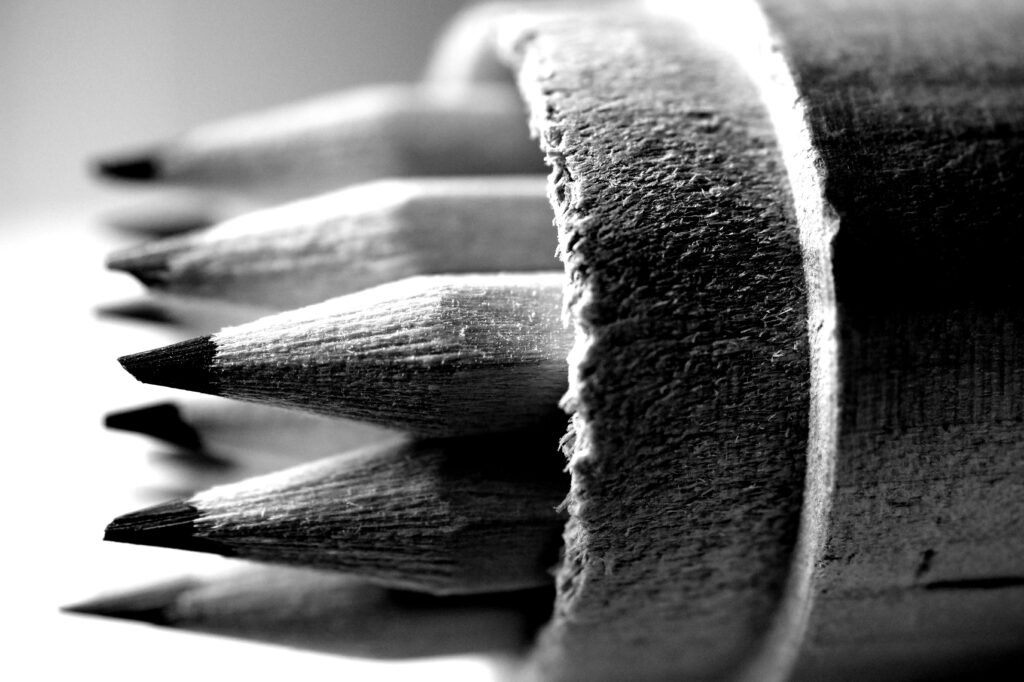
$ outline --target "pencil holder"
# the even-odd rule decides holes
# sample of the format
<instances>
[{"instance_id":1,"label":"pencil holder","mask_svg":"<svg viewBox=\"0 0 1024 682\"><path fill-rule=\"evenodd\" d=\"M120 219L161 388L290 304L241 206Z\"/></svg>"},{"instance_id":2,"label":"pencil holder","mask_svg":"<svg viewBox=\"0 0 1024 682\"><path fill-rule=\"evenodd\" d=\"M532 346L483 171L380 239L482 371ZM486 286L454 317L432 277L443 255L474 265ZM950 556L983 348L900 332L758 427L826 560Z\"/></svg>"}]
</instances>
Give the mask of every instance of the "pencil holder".
<instances>
[{"instance_id":1,"label":"pencil holder","mask_svg":"<svg viewBox=\"0 0 1024 682\"><path fill-rule=\"evenodd\" d=\"M554 613L522 675L542 679L899 679L1006 672L1024 649L1024 487L1021 344L1024 321L1015 292L1024 252L1021 158L1024 127L1024 10L1002 3L828 2L768 0L762 3L656 3L506 16L497 32L498 50L516 70L533 129L551 168L549 186L566 274L566 312L576 333L565 405L573 419L565 444L573 481Z\"/></svg>"}]
</instances>

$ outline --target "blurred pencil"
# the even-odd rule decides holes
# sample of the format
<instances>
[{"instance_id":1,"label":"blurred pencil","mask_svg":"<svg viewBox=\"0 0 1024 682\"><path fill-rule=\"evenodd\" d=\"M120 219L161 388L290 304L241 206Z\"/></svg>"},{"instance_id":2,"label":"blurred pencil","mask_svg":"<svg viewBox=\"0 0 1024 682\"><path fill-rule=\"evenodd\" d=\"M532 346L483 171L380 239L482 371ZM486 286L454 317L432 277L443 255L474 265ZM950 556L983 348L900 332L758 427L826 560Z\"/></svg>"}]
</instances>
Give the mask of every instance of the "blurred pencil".
<instances>
[{"instance_id":1,"label":"blurred pencil","mask_svg":"<svg viewBox=\"0 0 1024 682\"><path fill-rule=\"evenodd\" d=\"M235 461L265 460L276 463L278 469L290 460L307 460L353 449L396 437L394 432L363 423L252 403L245 403L217 398L196 397L146 405L107 414L104 423L107 428L145 435L175 447Z\"/></svg>"},{"instance_id":2,"label":"blurred pencil","mask_svg":"<svg viewBox=\"0 0 1024 682\"><path fill-rule=\"evenodd\" d=\"M556 272L509 275L423 276L391 283L162 348L120 358L122 366L142 382L357 419L415 433L442 436L536 428L542 423L565 424L558 403L568 383L566 360L573 336L561 323L562 274Z\"/></svg>"},{"instance_id":3,"label":"blurred pencil","mask_svg":"<svg viewBox=\"0 0 1024 682\"><path fill-rule=\"evenodd\" d=\"M548 439L483 438L462 440L404 441L351 452L280 472L206 490L186 500L173 501L119 517L108 526L105 540L178 548L273 562L334 569L383 585L438 594L459 594L519 589L550 584L549 568L556 562L564 518L556 510L569 486L562 470L562 460Z\"/></svg>"},{"instance_id":4,"label":"blurred pencil","mask_svg":"<svg viewBox=\"0 0 1024 682\"><path fill-rule=\"evenodd\" d=\"M200 334L206 334L226 326L245 324L275 311L270 309L212 299L188 298L164 295L157 290L153 295L103 304L96 307L95 315L109 321L154 324L174 332L177 338L187 338Z\"/></svg>"},{"instance_id":5,"label":"blurred pencil","mask_svg":"<svg viewBox=\"0 0 1024 682\"><path fill-rule=\"evenodd\" d=\"M137 182L162 183L265 192L278 197L311 195L356 182L394 176L460 175L546 172L539 151L530 140L521 101L514 87L503 84L465 84L451 85L435 84L375 85L201 126L175 139L146 149L100 158L95 169L108 178Z\"/></svg>"},{"instance_id":6,"label":"blurred pencil","mask_svg":"<svg viewBox=\"0 0 1024 682\"><path fill-rule=\"evenodd\" d=\"M168 202L160 205L127 208L105 214L99 218L100 222L118 231L133 235L152 237L170 237L206 228L217 223L221 214L213 207L182 202Z\"/></svg>"},{"instance_id":7,"label":"blurred pencil","mask_svg":"<svg viewBox=\"0 0 1024 682\"><path fill-rule=\"evenodd\" d=\"M145 285L169 294L219 299L283 310L310 304L372 286L420 274L541 270L557 267L553 216L542 175L430 179L426 178L390 180L362 184L322 196L244 215L203 231L132 247L113 254L106 263L110 268L131 273Z\"/></svg>"},{"instance_id":8,"label":"blurred pencil","mask_svg":"<svg viewBox=\"0 0 1024 682\"><path fill-rule=\"evenodd\" d=\"M199 578L187 578L99 598L63 609L68 612L115 618L329 653L387 659L398 659L474 653L515 654L526 648L554 602L551 588L498 593L441 597L380 587L343 574L313 569L254 565L222 575Z\"/></svg>"}]
</instances>

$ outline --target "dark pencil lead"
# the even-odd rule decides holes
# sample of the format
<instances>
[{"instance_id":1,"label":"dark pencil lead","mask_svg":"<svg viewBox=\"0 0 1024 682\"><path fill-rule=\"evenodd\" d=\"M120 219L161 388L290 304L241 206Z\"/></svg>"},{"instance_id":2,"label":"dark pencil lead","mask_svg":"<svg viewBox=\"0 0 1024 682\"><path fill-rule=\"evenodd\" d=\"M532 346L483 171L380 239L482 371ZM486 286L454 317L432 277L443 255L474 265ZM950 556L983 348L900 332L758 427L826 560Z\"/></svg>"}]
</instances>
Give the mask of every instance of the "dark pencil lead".
<instances>
[{"instance_id":1,"label":"dark pencil lead","mask_svg":"<svg viewBox=\"0 0 1024 682\"><path fill-rule=\"evenodd\" d=\"M139 300L100 306L95 309L96 315L106 318L116 318L164 324L177 324L181 321L176 317L164 306L150 300Z\"/></svg>"},{"instance_id":2,"label":"dark pencil lead","mask_svg":"<svg viewBox=\"0 0 1024 682\"><path fill-rule=\"evenodd\" d=\"M117 517L107 526L103 540L124 543L155 546L213 553L229 556L233 554L230 548L220 543L197 536L194 523L201 515L198 509L185 500L173 500Z\"/></svg>"},{"instance_id":3,"label":"dark pencil lead","mask_svg":"<svg viewBox=\"0 0 1024 682\"><path fill-rule=\"evenodd\" d=\"M97 173L106 177L132 181L146 181L156 179L162 175L160 165L155 156L148 153L114 157L98 160L94 166Z\"/></svg>"},{"instance_id":4,"label":"dark pencil lead","mask_svg":"<svg viewBox=\"0 0 1024 682\"><path fill-rule=\"evenodd\" d=\"M194 579L180 579L164 584L151 587L127 594L108 597L101 597L83 603L62 607L61 611L65 612L137 621L166 626L173 625L175 621L172 614L173 606L180 595L201 586L202 583Z\"/></svg>"},{"instance_id":5,"label":"dark pencil lead","mask_svg":"<svg viewBox=\"0 0 1024 682\"><path fill-rule=\"evenodd\" d=\"M142 434L191 451L203 451L202 440L195 428L184 420L177 406L170 402L167 402L108 414L104 420L105 427L112 429Z\"/></svg>"},{"instance_id":6,"label":"dark pencil lead","mask_svg":"<svg viewBox=\"0 0 1024 682\"><path fill-rule=\"evenodd\" d=\"M210 336L202 336L160 348L118 358L122 367L143 383L153 384L216 395L220 395L212 366L217 347Z\"/></svg>"}]
</instances>

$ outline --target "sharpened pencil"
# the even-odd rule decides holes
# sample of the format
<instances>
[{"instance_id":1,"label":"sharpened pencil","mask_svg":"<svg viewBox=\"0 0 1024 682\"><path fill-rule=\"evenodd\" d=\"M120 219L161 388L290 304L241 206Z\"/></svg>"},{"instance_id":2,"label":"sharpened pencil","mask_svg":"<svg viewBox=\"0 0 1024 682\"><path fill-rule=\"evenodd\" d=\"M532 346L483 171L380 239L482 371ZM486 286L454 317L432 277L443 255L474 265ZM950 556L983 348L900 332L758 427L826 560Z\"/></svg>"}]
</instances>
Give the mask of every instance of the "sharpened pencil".
<instances>
[{"instance_id":1,"label":"sharpened pencil","mask_svg":"<svg viewBox=\"0 0 1024 682\"><path fill-rule=\"evenodd\" d=\"M397 176L545 173L540 153L530 139L521 101L514 87L501 84L425 84L369 86L201 126L173 140L142 150L104 157L95 166L104 177L128 181L254 191L280 197L299 197L335 189L354 182Z\"/></svg>"},{"instance_id":2,"label":"sharpened pencil","mask_svg":"<svg viewBox=\"0 0 1024 682\"><path fill-rule=\"evenodd\" d=\"M396 179L357 185L340 191L244 215L199 232L127 248L107 258L108 268L129 272L147 286L169 294L217 299L281 310L307 305L376 285L420 274L543 270L557 266L553 216L542 176L498 176L490 177Z\"/></svg>"},{"instance_id":3,"label":"sharpened pencil","mask_svg":"<svg viewBox=\"0 0 1024 682\"><path fill-rule=\"evenodd\" d=\"M566 359L573 337L561 322L562 275L558 273L428 276L407 279L226 329L212 335L121 358L124 368L143 382L361 420L419 434L445 436L538 428L542 424L565 424L558 403L568 383Z\"/></svg>"},{"instance_id":4,"label":"sharpened pencil","mask_svg":"<svg viewBox=\"0 0 1024 682\"><path fill-rule=\"evenodd\" d=\"M117 430L142 434L182 449L205 453L235 461L250 461L257 458L277 462L280 469L283 462L327 456L395 437L395 433L363 423L251 403L246 403L215 398L196 397L183 400L167 401L109 413L104 420L105 426Z\"/></svg>"},{"instance_id":5,"label":"sharpened pencil","mask_svg":"<svg viewBox=\"0 0 1024 682\"><path fill-rule=\"evenodd\" d=\"M442 594L461 594L519 589L551 584L549 569L557 560L564 517L556 511L568 488L561 459L548 438L477 439L398 442L364 449L198 493L189 499L173 501L119 517L106 528L106 540L208 552L228 556L338 570L386 586Z\"/></svg>"},{"instance_id":6,"label":"sharpened pencil","mask_svg":"<svg viewBox=\"0 0 1024 682\"><path fill-rule=\"evenodd\" d=\"M401 659L471 653L516 654L524 649L550 610L554 599L550 588L472 595L441 597L380 587L347 575L313 569L266 565L254 565L222 575L182 579L91 600L64 608L68 612L139 621L167 627L244 639L328 653L384 659Z\"/></svg>"}]
</instances>

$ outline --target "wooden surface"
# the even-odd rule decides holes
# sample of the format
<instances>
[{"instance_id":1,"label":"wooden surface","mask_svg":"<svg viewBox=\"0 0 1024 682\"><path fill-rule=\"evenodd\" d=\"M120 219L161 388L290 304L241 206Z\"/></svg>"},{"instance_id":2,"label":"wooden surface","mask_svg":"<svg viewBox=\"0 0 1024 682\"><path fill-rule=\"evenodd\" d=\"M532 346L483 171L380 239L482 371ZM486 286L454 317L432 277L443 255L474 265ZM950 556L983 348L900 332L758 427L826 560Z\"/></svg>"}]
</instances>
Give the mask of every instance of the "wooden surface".
<instances>
[{"instance_id":1,"label":"wooden surface","mask_svg":"<svg viewBox=\"0 0 1024 682\"><path fill-rule=\"evenodd\" d=\"M207 229L167 239L148 242L111 255L107 266L130 273L158 292L183 297L206 298L264 308L269 311L288 310L415 275L531 271L557 268L555 238L543 175L391 179L359 184L334 192L239 216Z\"/></svg>"},{"instance_id":2,"label":"wooden surface","mask_svg":"<svg viewBox=\"0 0 1024 682\"><path fill-rule=\"evenodd\" d=\"M625 6L609 11L509 24L502 38L531 112L531 121L553 170L551 182L562 257L569 273L568 308L579 335L572 356L568 407L573 413L572 434L566 448L573 477L565 561L558 574L556 612L527 674L550 680L718 679L737 668L768 626L782 589L797 528L806 444L808 357L802 259L783 167L765 108L735 58L705 42L695 27L650 19Z\"/></svg>"},{"instance_id":3,"label":"wooden surface","mask_svg":"<svg viewBox=\"0 0 1024 682\"><path fill-rule=\"evenodd\" d=\"M563 257L570 275L569 310L580 335L573 357L578 372L567 399L576 437L567 444L574 484L556 614L527 673L546 679L863 679L957 679L1009 675L1024 650L1024 484L1020 307L1016 300L1022 219L1021 134L1024 127L1024 9L1012 3L808 2L766 1L767 23L749 3L733 3L734 14L661 7L659 19L589 16L524 21L503 36L549 162ZM754 327L765 354L746 335Z\"/></svg>"},{"instance_id":4,"label":"wooden surface","mask_svg":"<svg viewBox=\"0 0 1024 682\"><path fill-rule=\"evenodd\" d=\"M573 337L562 325L559 306L563 287L560 273L425 276L405 279L224 329L214 335L122 358L123 365L140 381L367 422L419 434L439 437L540 428L544 425L565 423L556 406L566 384L565 358Z\"/></svg>"},{"instance_id":5,"label":"wooden surface","mask_svg":"<svg viewBox=\"0 0 1024 682\"><path fill-rule=\"evenodd\" d=\"M837 427L828 494L832 506L815 531L822 543L810 580L809 617L794 676L800 679L886 679L993 674L1024 653L1024 347L1024 317L1016 291L1024 257L1021 226L1024 215L1024 6L1000 2L767 2L765 10L779 34L805 108L828 214L838 227L833 247L839 350Z\"/></svg>"}]
</instances>

